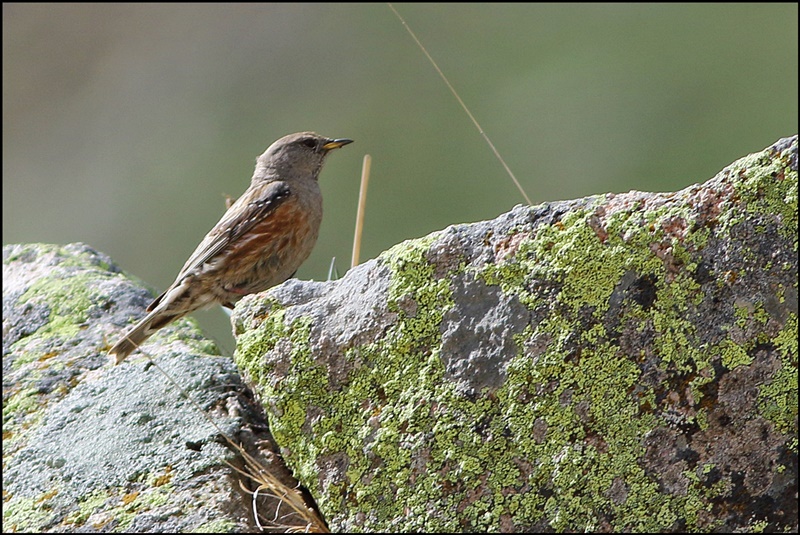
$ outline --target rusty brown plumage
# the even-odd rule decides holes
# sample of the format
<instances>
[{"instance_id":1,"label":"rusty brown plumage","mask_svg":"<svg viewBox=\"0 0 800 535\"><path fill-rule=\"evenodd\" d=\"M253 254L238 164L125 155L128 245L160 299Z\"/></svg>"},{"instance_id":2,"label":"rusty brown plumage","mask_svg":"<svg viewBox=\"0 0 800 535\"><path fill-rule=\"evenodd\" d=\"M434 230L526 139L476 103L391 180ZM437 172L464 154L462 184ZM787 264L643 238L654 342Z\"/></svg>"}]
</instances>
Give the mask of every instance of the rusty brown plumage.
<instances>
[{"instance_id":1,"label":"rusty brown plumage","mask_svg":"<svg viewBox=\"0 0 800 535\"><path fill-rule=\"evenodd\" d=\"M309 255L317 239L322 215L322 199L317 179L328 152L353 142L348 139L332 139L310 132L302 132L283 137L275 142L258 158L250 186L229 208L218 223L212 228L189 258L171 286L147 307L148 314L124 335L109 351L115 363L119 364L143 342L159 329L196 310L218 304L230 307L245 295L265 290L290 278Z\"/></svg>"}]
</instances>

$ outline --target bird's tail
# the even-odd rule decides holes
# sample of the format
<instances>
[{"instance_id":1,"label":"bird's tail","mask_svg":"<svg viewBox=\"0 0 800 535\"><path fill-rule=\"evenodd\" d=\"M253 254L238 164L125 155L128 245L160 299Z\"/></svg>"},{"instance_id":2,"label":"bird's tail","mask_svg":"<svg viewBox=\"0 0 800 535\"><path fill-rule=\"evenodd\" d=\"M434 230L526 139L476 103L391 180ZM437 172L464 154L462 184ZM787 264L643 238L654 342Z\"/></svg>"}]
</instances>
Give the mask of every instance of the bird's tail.
<instances>
[{"instance_id":1,"label":"bird's tail","mask_svg":"<svg viewBox=\"0 0 800 535\"><path fill-rule=\"evenodd\" d=\"M124 335L109 351L109 355L112 359L115 365L120 364L131 353L158 330L184 315L184 314L165 313L164 311L156 309L149 313Z\"/></svg>"}]
</instances>

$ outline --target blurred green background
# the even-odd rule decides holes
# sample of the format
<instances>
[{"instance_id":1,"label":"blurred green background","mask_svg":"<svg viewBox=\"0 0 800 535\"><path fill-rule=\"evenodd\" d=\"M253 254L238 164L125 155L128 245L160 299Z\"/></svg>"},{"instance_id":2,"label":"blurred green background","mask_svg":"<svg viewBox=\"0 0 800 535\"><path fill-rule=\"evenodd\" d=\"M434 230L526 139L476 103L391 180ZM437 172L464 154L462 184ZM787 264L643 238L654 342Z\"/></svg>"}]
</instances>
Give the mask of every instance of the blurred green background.
<instances>
[{"instance_id":1,"label":"blurred green background","mask_svg":"<svg viewBox=\"0 0 800 535\"><path fill-rule=\"evenodd\" d=\"M405 29L385 4L175 4L169 5L3 4L3 242L87 243L107 253L125 269L161 291L170 284L187 257L224 211L224 194L238 196L248 185L255 159L274 139L302 129L357 141L331 156L321 176L326 212L318 246L297 276L324 281L333 256L341 274L349 267L362 156L369 152L373 160L361 259L372 258L395 243L458 223L494 218L524 199ZM395 5L448 76L535 203L631 189L668 191L706 180L730 162L798 131L798 5L760 3L697 5L399 4ZM195 315L227 351L233 348L227 319L219 309Z\"/></svg>"}]
</instances>

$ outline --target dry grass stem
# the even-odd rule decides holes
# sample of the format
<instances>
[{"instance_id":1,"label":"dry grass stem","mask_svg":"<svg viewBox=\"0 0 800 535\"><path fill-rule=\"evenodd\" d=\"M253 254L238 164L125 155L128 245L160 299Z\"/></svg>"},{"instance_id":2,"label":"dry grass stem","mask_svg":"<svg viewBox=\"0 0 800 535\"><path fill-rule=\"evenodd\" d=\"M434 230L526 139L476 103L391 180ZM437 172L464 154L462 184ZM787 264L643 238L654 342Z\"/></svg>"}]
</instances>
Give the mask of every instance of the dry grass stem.
<instances>
[{"instance_id":1,"label":"dry grass stem","mask_svg":"<svg viewBox=\"0 0 800 535\"><path fill-rule=\"evenodd\" d=\"M328 528L317 512L308 507L303 496L299 491L284 484L262 464L231 438L219 427L213 419L150 355L139 348L140 352L146 356L151 364L165 377L190 404L194 406L226 441L244 460L244 470L224 461L236 472L258 484L256 491L251 491L245 487L241 480L239 482L242 489L253 495L252 507L255 523L262 531L328 533ZM259 504L258 499L260 491L269 491L263 495L279 502L275 505L275 514L273 520L263 520L268 525L262 526L263 515L259 511L267 511L270 504L263 501ZM287 514L280 515L281 504L287 504L291 509Z\"/></svg>"},{"instance_id":2,"label":"dry grass stem","mask_svg":"<svg viewBox=\"0 0 800 535\"><path fill-rule=\"evenodd\" d=\"M463 109L502 165L520 192L527 203L531 206L531 201L518 180L478 122L437 64L407 23L390 2L387 5L397 17L427 58Z\"/></svg>"},{"instance_id":3,"label":"dry grass stem","mask_svg":"<svg viewBox=\"0 0 800 535\"><path fill-rule=\"evenodd\" d=\"M330 532L317 512L307 506L302 494L296 489L288 487L275 477L266 467L244 450L236 446L245 461L244 471L228 463L230 467L242 475L253 480L259 486L251 492L240 480L240 485L244 491L252 495L252 505L255 522L262 531L321 533ZM276 501L274 516L270 519L266 519L259 511L273 509L265 503L259 505L258 498L263 498L267 503L270 499ZM287 505L290 510L285 513L281 514L281 505Z\"/></svg>"},{"instance_id":4,"label":"dry grass stem","mask_svg":"<svg viewBox=\"0 0 800 535\"><path fill-rule=\"evenodd\" d=\"M363 229L363 223L366 199L371 165L371 159L370 155L366 154L363 159L362 172L357 213L353 248L352 253L351 268L359 264L361 240Z\"/></svg>"}]
</instances>

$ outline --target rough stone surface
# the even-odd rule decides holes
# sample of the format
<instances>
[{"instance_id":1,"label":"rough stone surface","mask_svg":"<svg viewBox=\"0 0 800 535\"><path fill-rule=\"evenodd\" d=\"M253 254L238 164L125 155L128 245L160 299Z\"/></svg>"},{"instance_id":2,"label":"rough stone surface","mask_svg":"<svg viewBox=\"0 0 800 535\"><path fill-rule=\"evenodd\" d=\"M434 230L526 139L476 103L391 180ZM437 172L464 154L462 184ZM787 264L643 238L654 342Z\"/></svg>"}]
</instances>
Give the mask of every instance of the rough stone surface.
<instances>
[{"instance_id":1,"label":"rough stone surface","mask_svg":"<svg viewBox=\"0 0 800 535\"><path fill-rule=\"evenodd\" d=\"M708 182L674 193L629 192L514 209L492 221L453 226L420 239L407 241L347 273L341 280L325 283L291 281L262 295L245 298L236 309L237 363L257 386L283 454L300 481L310 490L333 530L424 531L797 531L797 136L733 163Z\"/></svg>"},{"instance_id":2,"label":"rough stone surface","mask_svg":"<svg viewBox=\"0 0 800 535\"><path fill-rule=\"evenodd\" d=\"M3 255L3 532L255 532L250 499L239 487L240 475L225 463L242 464L198 408L184 399L177 386L168 380L138 352L121 366L111 367L106 354L112 341L136 318L140 317L151 297L147 291L120 272L107 257L81 244L62 245L5 245ZM203 339L189 321L181 321L153 337L144 347L158 365L213 418L222 431L247 445L250 454L258 455L265 439L263 416L230 359L219 355L213 344Z\"/></svg>"}]
</instances>

